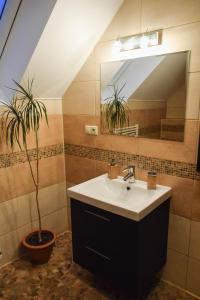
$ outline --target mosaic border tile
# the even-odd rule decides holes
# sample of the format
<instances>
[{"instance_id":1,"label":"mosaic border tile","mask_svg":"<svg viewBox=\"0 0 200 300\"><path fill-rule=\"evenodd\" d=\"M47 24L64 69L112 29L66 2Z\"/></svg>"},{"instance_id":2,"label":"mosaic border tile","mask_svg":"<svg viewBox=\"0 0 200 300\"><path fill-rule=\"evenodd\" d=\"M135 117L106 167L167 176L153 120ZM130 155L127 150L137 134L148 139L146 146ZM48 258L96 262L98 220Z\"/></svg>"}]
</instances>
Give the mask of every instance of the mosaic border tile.
<instances>
[{"instance_id":1,"label":"mosaic border tile","mask_svg":"<svg viewBox=\"0 0 200 300\"><path fill-rule=\"evenodd\" d=\"M200 180L200 173L196 171L196 165L177 161L167 160L150 157L122 152L89 147L79 145L67 144L57 144L53 145L47 146L39 148L39 158L41 159L55 156L63 153L77 156L100 161L109 162L115 156L121 166L132 164L141 169L148 170L154 170L158 172L174 176L187 178L191 179ZM23 163L27 162L25 151L16 152L5 154L0 154L0 168L5 168L13 166L17 164ZM36 149L32 149L28 150L30 155L30 160L32 161L36 160Z\"/></svg>"},{"instance_id":2,"label":"mosaic border tile","mask_svg":"<svg viewBox=\"0 0 200 300\"><path fill-rule=\"evenodd\" d=\"M0 168L4 168L13 166L14 165L27 162L27 159L25 151L21 151L17 152L14 152L0 155ZM39 148L39 157L40 159L55 156L64 153L64 145L62 144L57 144L53 145L42 147ZM30 160L32 161L36 160L36 158L37 152L36 154L36 149L29 149L28 152L30 156Z\"/></svg>"},{"instance_id":3,"label":"mosaic border tile","mask_svg":"<svg viewBox=\"0 0 200 300\"><path fill-rule=\"evenodd\" d=\"M73 155L86 158L100 161L109 162L111 158L115 157L120 165L126 165L133 164L138 168L150 171L157 171L158 173L162 173L174 176L187 178L191 179L200 180L200 174L196 170L196 165L194 164L186 163L177 161L167 160L150 157L122 152L107 150L102 149L70 144L65 144L65 154Z\"/></svg>"}]
</instances>

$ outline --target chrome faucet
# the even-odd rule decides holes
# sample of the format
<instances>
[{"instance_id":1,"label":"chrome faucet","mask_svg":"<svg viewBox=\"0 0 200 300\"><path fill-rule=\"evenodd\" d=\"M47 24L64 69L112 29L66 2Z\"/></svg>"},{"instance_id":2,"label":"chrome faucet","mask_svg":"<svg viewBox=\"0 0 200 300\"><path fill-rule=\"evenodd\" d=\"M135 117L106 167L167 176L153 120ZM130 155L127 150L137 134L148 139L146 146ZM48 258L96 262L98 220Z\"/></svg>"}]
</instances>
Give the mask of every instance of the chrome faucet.
<instances>
[{"instance_id":1,"label":"chrome faucet","mask_svg":"<svg viewBox=\"0 0 200 300\"><path fill-rule=\"evenodd\" d=\"M129 180L129 183L134 183L135 181L135 166L133 165L131 165L129 166L123 170L123 172L127 172L128 170L128 172L123 178L124 182L125 181Z\"/></svg>"}]
</instances>

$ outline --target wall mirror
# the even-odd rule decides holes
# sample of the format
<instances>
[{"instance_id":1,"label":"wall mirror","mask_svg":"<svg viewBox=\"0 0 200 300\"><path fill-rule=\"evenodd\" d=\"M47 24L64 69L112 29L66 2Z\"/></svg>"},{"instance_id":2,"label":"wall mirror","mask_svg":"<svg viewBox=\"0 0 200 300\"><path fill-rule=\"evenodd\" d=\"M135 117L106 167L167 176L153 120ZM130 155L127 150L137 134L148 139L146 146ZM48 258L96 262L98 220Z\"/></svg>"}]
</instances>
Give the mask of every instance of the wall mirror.
<instances>
[{"instance_id":1,"label":"wall mirror","mask_svg":"<svg viewBox=\"0 0 200 300\"><path fill-rule=\"evenodd\" d=\"M111 134L138 137L179 141L184 141L185 112L186 110L186 79L189 51L174 53L153 56L143 57L127 60L108 62L101 64L101 134Z\"/></svg>"}]
</instances>

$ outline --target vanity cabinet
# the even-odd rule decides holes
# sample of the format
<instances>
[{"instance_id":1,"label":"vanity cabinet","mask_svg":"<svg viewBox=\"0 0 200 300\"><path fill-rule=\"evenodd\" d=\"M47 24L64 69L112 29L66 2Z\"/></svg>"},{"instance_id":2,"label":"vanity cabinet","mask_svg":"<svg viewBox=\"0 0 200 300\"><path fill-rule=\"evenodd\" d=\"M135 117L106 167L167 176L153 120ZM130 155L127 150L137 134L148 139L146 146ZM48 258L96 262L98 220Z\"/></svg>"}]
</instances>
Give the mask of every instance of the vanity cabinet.
<instances>
[{"instance_id":1,"label":"vanity cabinet","mask_svg":"<svg viewBox=\"0 0 200 300\"><path fill-rule=\"evenodd\" d=\"M169 200L167 200L159 206L153 211L140 221L135 221L118 215L71 198L72 239L73 251L73 261L101 277L105 280L112 282L117 285L128 290L136 296L140 296L146 289L150 287L155 278L156 273L162 268L166 261L169 212Z\"/></svg>"}]
</instances>

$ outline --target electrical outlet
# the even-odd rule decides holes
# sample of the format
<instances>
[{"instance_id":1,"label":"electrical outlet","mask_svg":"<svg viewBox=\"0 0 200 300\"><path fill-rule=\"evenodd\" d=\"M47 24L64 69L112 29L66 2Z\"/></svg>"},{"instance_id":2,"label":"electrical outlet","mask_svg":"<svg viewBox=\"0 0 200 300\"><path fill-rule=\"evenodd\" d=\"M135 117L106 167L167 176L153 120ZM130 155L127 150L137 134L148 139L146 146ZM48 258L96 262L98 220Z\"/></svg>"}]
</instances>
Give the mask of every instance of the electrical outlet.
<instances>
[{"instance_id":1,"label":"electrical outlet","mask_svg":"<svg viewBox=\"0 0 200 300\"><path fill-rule=\"evenodd\" d=\"M85 133L89 135L98 135L98 126L94 125L85 125Z\"/></svg>"}]
</instances>

